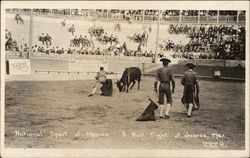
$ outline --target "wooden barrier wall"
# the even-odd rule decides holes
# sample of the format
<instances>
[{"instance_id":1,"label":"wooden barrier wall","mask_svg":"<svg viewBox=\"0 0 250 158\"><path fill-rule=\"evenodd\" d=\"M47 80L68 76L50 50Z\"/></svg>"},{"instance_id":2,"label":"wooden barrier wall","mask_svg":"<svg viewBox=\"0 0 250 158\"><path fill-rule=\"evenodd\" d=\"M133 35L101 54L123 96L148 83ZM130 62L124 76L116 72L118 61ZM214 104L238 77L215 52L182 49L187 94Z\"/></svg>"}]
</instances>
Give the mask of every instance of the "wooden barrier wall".
<instances>
[{"instance_id":1,"label":"wooden barrier wall","mask_svg":"<svg viewBox=\"0 0 250 158\"><path fill-rule=\"evenodd\" d=\"M186 69L185 64L188 62L192 62L196 64L195 70L199 75L204 76L213 76L215 69L215 67L219 68L223 77L240 78L245 78L245 61L237 61L215 60L206 60L202 59L198 60L192 60L172 59L178 62L173 62L169 65L173 70L175 74L182 74ZM143 73L150 73L155 74L156 72L162 65L161 63L151 63L151 58L147 59L142 57L114 57L108 56L110 57L96 56L87 56L87 59L91 60L103 61L107 62L108 66L108 70L113 72L122 73L126 67L132 67L132 66L141 68ZM56 58L52 59L45 58L31 58L30 61L31 69L31 73L35 73L37 71L70 71L69 61L73 59L66 58L60 59ZM87 67L87 63L82 65ZM74 59L77 60L82 60L80 59ZM100 64L97 66L101 66ZM88 70L88 68L85 69Z\"/></svg>"}]
</instances>

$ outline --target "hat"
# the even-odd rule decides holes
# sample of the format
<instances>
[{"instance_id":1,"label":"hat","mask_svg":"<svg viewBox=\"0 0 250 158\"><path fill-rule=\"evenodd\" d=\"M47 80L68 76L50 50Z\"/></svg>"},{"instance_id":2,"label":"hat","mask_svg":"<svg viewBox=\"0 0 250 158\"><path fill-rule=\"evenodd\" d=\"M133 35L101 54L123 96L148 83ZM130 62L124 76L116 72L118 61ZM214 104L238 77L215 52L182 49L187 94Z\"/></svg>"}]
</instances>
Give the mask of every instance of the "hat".
<instances>
[{"instance_id":1,"label":"hat","mask_svg":"<svg viewBox=\"0 0 250 158\"><path fill-rule=\"evenodd\" d=\"M171 63L171 60L170 60L166 58L164 58L160 59L161 62L166 63Z\"/></svg>"},{"instance_id":2,"label":"hat","mask_svg":"<svg viewBox=\"0 0 250 158\"><path fill-rule=\"evenodd\" d=\"M192 69L193 68L196 66L192 63L187 63L186 65L187 67Z\"/></svg>"}]
</instances>

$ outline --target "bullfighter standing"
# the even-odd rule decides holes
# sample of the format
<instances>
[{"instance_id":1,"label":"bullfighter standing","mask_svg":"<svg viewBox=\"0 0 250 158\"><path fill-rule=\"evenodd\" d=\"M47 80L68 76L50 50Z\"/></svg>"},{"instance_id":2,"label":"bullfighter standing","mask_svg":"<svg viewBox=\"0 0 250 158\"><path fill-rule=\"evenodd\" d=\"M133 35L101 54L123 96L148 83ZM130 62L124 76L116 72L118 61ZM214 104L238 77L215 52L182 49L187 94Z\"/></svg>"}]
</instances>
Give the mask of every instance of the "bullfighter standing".
<instances>
[{"instance_id":1,"label":"bullfighter standing","mask_svg":"<svg viewBox=\"0 0 250 158\"><path fill-rule=\"evenodd\" d=\"M159 105L160 113L160 118L162 118L169 119L170 117L169 113L172 105L172 93L174 93L175 87L175 83L174 76L172 71L168 66L168 65L171 61L169 59L163 58L159 61L162 61L163 63L163 67L159 69L156 76L156 80L154 83L154 88L155 92L158 92L157 89L158 80L160 82L159 91L159 99L158 103L161 105ZM165 103L166 107L166 110L164 115L163 116L164 104L164 95L166 95L167 101L167 103ZM172 91L171 89L170 83L171 81L172 87Z\"/></svg>"},{"instance_id":2,"label":"bullfighter standing","mask_svg":"<svg viewBox=\"0 0 250 158\"><path fill-rule=\"evenodd\" d=\"M184 86L183 99L184 106L186 110L187 114L187 117L191 117L192 111L193 110L198 108L193 106L195 106L195 97L199 98L198 97L199 93L199 86L197 78L197 76L196 72L193 71L193 69L195 66L194 64L190 63L189 63L185 65L189 68L188 69L184 74L181 80L181 84ZM196 95L195 93L196 91Z\"/></svg>"}]
</instances>

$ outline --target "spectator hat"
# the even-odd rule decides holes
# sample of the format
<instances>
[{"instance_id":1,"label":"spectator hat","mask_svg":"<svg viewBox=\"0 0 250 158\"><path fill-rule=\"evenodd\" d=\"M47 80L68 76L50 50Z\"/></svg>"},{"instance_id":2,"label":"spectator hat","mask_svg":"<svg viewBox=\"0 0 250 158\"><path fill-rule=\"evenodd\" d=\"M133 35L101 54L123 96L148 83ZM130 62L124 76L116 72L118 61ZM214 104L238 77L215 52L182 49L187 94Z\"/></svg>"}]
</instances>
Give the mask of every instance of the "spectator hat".
<instances>
[{"instance_id":1,"label":"spectator hat","mask_svg":"<svg viewBox=\"0 0 250 158\"><path fill-rule=\"evenodd\" d=\"M187 63L186 66L191 69L192 69L196 66L192 63Z\"/></svg>"},{"instance_id":2,"label":"spectator hat","mask_svg":"<svg viewBox=\"0 0 250 158\"><path fill-rule=\"evenodd\" d=\"M171 63L171 60L170 60L166 58L164 58L160 59L161 62L166 63Z\"/></svg>"}]
</instances>

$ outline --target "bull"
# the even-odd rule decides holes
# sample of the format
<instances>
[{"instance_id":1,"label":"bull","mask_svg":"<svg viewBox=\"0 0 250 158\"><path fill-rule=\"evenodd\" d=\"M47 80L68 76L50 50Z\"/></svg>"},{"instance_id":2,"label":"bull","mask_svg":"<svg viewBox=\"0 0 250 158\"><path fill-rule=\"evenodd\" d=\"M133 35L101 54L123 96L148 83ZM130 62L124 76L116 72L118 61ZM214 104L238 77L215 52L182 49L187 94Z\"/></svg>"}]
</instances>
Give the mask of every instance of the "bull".
<instances>
[{"instance_id":1,"label":"bull","mask_svg":"<svg viewBox=\"0 0 250 158\"><path fill-rule=\"evenodd\" d=\"M138 90L140 89L141 73L142 75L140 68L136 67L128 67L130 68L126 68L123 73L121 78L118 82L117 80L117 86L120 92L124 91L128 92L129 87L132 82L132 86L129 88L132 89L136 82L137 79L138 83Z\"/></svg>"}]
</instances>

